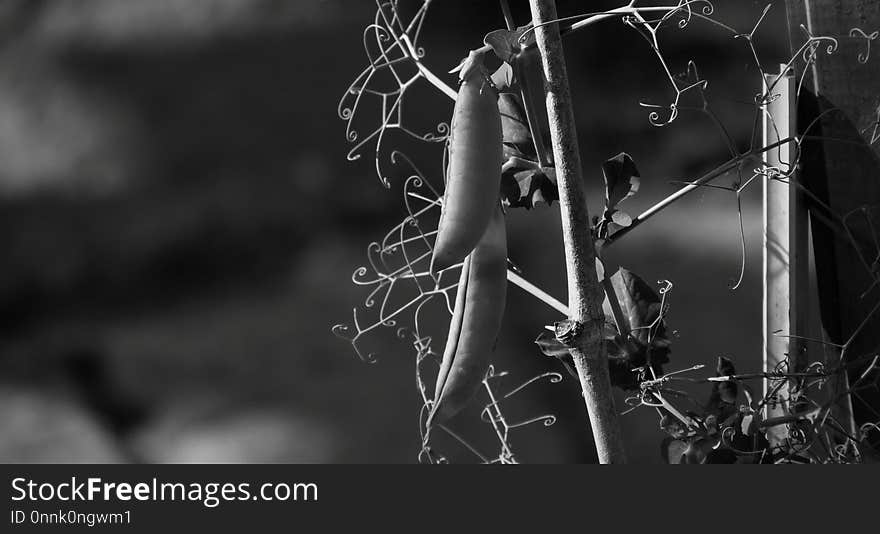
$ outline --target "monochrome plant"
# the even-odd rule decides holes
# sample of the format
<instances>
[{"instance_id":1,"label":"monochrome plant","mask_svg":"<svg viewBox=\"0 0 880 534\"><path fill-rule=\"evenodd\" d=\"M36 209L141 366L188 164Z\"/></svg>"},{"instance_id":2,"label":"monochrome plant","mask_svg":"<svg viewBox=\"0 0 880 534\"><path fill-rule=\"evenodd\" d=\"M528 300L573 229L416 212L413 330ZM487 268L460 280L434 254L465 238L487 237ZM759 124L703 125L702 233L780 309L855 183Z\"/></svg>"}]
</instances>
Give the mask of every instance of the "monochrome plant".
<instances>
[{"instance_id":1,"label":"monochrome plant","mask_svg":"<svg viewBox=\"0 0 880 534\"><path fill-rule=\"evenodd\" d=\"M836 58L865 65L872 61L871 45L879 33L856 27L844 35L817 35L803 25L801 43L779 70L764 67L754 42L771 6L756 14L752 26L742 31L717 19L709 0L679 0L668 5L644 6L634 0L612 10L559 16L554 0L530 0L531 21L514 21L508 0L498 2L505 28L487 28L483 44L461 51L457 89L450 86L429 66L422 38L432 0L377 0L375 18L364 28L363 43L367 64L346 90L337 109L352 147L347 158L354 161L369 153L382 186L393 188L392 175L403 173L400 187L407 216L367 248L367 266L356 269L351 280L368 291L363 304L355 308L350 322L332 327L365 362L376 362L376 353L366 347L369 334L387 328L414 346L417 386L423 403L418 423L422 440L419 461L442 464L448 457L434 445L440 432L486 463L516 463L510 432L532 423L553 424L553 415L539 415L512 423L503 402L528 386L563 380L562 373L544 373L508 389L500 385L507 373L496 370L493 350L504 317L507 286L512 283L563 316L554 324L534 327L539 351L556 359L580 384L601 463L626 462L618 415L640 408L657 412L663 458L670 463L856 463L875 453L880 433L880 417L856 424L850 412L837 408L880 384L880 353L850 354L852 344L880 307L880 296L871 292L880 280L880 244L868 206L840 214L800 180L798 171L811 142L846 142L874 151L880 123L880 102L857 139L831 139L813 132L822 119L836 110L826 110L790 135L765 139L761 131L786 131L769 110L795 72L796 102L804 96L807 76L819 57L834 57L843 38L861 44L858 56ZM603 255L610 247L691 192L705 187L729 192L738 213L742 260L733 291L742 285L747 258L741 199L745 189L767 183L787 184L810 201L818 220L854 249L872 282L864 294L877 302L847 342L835 343L797 331L774 332L776 336L800 340L802 345L837 350L836 360L809 361L808 354L788 354L772 368L739 373L755 364L718 354L710 364L676 370L671 352L675 337L666 321L673 283L665 279L653 285L625 268L606 273ZM578 96L570 91L562 45L564 37L601 23L617 24L640 35L658 63L670 97L666 103L639 102L651 124L662 129L688 113L712 123L727 146L727 158L640 214L627 211L626 200L637 194L644 178L629 153L611 154L602 166L605 196L601 214L589 215L572 108ZM664 38L698 23L742 45L758 75L751 101L752 132L745 147L721 120L695 61L676 65L664 51ZM567 305L527 280L508 256L505 215L514 208L528 210L559 202L568 282ZM449 421L479 395L488 399L480 413L497 441L497 452L485 454L449 426ZM425 87L433 91L438 106L449 103L451 120L423 133L411 127L410 94ZM419 149L419 164L398 148L403 138L434 147L442 178L422 171L432 166L428 151ZM425 320L429 306L445 310L451 317L443 351L432 333L445 327ZM853 230L854 224L867 225L875 240L867 245ZM701 399L680 388L686 384L704 384L709 390ZM611 386L627 391L626 407L615 407Z\"/></svg>"}]
</instances>

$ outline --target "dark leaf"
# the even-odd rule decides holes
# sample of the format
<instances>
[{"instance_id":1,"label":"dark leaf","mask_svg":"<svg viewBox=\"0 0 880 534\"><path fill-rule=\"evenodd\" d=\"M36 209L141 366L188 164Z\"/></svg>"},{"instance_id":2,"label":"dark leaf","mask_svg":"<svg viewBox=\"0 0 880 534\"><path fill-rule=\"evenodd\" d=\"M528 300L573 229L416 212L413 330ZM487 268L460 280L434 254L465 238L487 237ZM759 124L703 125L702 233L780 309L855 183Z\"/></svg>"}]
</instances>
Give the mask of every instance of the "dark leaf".
<instances>
[{"instance_id":1,"label":"dark leaf","mask_svg":"<svg viewBox=\"0 0 880 534\"><path fill-rule=\"evenodd\" d=\"M573 377L577 378L578 376L575 370L572 358L569 349L556 338L555 334L548 331L544 331L536 338L535 342L539 347L543 354L553 357L559 360L560 362Z\"/></svg>"},{"instance_id":2,"label":"dark leaf","mask_svg":"<svg viewBox=\"0 0 880 534\"><path fill-rule=\"evenodd\" d=\"M606 347L608 354L609 368L609 372L611 384L625 390L631 391L639 389L639 374L636 370L639 366L632 365L630 359L627 355L626 351L620 347L616 340L606 340Z\"/></svg>"},{"instance_id":3,"label":"dark leaf","mask_svg":"<svg viewBox=\"0 0 880 534\"><path fill-rule=\"evenodd\" d=\"M606 190L605 205L601 219L595 222L595 231L597 239L605 239L619 229L632 225L632 219L628 214L617 209L618 204L638 191L640 184L639 174L631 157L625 153L621 153L616 156L605 161L602 167Z\"/></svg>"},{"instance_id":4,"label":"dark leaf","mask_svg":"<svg viewBox=\"0 0 880 534\"><path fill-rule=\"evenodd\" d=\"M701 438L691 439L682 457L682 463L687 464L701 464L705 462L708 454L712 449L710 441Z\"/></svg>"},{"instance_id":5,"label":"dark leaf","mask_svg":"<svg viewBox=\"0 0 880 534\"><path fill-rule=\"evenodd\" d=\"M558 200L558 190L555 184L547 175L555 176L551 169L541 166L535 161L512 156L502 165L502 175L500 191L503 203L507 207L516 208L521 207L529 209L541 203L551 204L553 200Z\"/></svg>"},{"instance_id":6,"label":"dark leaf","mask_svg":"<svg viewBox=\"0 0 880 534\"><path fill-rule=\"evenodd\" d=\"M662 373L662 364L668 363L671 341L668 336L665 321L659 320L661 300L658 294L642 279L624 268L620 268L610 279L624 316L625 326L631 333L625 338L618 336L605 340L612 373L612 383L624 389L638 389L638 374L632 371L650 364L658 375ZM602 310L610 321L613 316L611 305L606 296Z\"/></svg>"},{"instance_id":7,"label":"dark leaf","mask_svg":"<svg viewBox=\"0 0 880 534\"><path fill-rule=\"evenodd\" d=\"M556 337L556 334L548 331L542 331L535 341L544 355L557 358L573 377L578 378L570 352L569 348ZM614 361L609 361L609 366L612 377L612 383L614 383L614 375L624 372L631 373L629 369L624 370ZM612 338L616 331L609 321L606 322L604 335L608 338Z\"/></svg>"},{"instance_id":8,"label":"dark leaf","mask_svg":"<svg viewBox=\"0 0 880 534\"><path fill-rule=\"evenodd\" d=\"M660 312L660 298L654 290L640 278L626 269L621 268L610 279L624 315L625 326L631 333L625 337L619 336L610 303L606 297L603 306L605 321L603 334L609 361L609 372L612 384L626 390L637 390L639 386L639 370L650 364L658 375L662 373L662 365L669 362L670 343L665 322L658 319ZM568 348L557 339L555 334L550 332L542 332L535 341L545 355L561 358L570 358ZM604 272L601 264L597 262L597 270Z\"/></svg>"},{"instance_id":9,"label":"dark leaf","mask_svg":"<svg viewBox=\"0 0 880 534\"><path fill-rule=\"evenodd\" d=\"M706 432L710 436L714 436L718 434L718 420L716 416L711 414L707 416L703 422Z\"/></svg>"},{"instance_id":10,"label":"dark leaf","mask_svg":"<svg viewBox=\"0 0 880 534\"><path fill-rule=\"evenodd\" d=\"M632 272L624 268L620 268L610 278L621 307L628 322L627 326L639 340L646 342L651 333L646 327L654 323L659 318L661 300L657 292L640 277ZM665 332L665 327L661 321L652 332L662 337ZM610 303L606 302L603 307L607 316L611 314Z\"/></svg>"},{"instance_id":11,"label":"dark leaf","mask_svg":"<svg viewBox=\"0 0 880 534\"><path fill-rule=\"evenodd\" d=\"M750 451L753 446L753 439L739 430L739 428L734 427L734 432L729 436L728 441L729 445L738 450L743 451Z\"/></svg>"},{"instance_id":12,"label":"dark leaf","mask_svg":"<svg viewBox=\"0 0 880 534\"><path fill-rule=\"evenodd\" d=\"M682 439L686 437L688 433L688 429L684 423L667 411L663 410L663 415L660 421L660 428L673 438Z\"/></svg>"},{"instance_id":13,"label":"dark leaf","mask_svg":"<svg viewBox=\"0 0 880 534\"><path fill-rule=\"evenodd\" d=\"M503 93L499 95L498 104L502 127L502 138L506 148L505 156L516 156L536 160L534 145L520 94Z\"/></svg>"},{"instance_id":14,"label":"dark leaf","mask_svg":"<svg viewBox=\"0 0 880 534\"><path fill-rule=\"evenodd\" d=\"M640 184L640 175L631 157L623 152L603 162L602 169L606 187L606 198L605 203L606 211L613 211L618 204L638 191Z\"/></svg>"},{"instance_id":15,"label":"dark leaf","mask_svg":"<svg viewBox=\"0 0 880 534\"><path fill-rule=\"evenodd\" d=\"M716 370L717 376L728 376L735 375L736 373L735 367L732 361L728 358L722 356L717 359L716 365Z\"/></svg>"},{"instance_id":16,"label":"dark leaf","mask_svg":"<svg viewBox=\"0 0 880 534\"><path fill-rule=\"evenodd\" d=\"M706 464L733 464L737 462L738 456L734 451L728 448L720 447L716 449L712 449L706 456L705 461Z\"/></svg>"},{"instance_id":17,"label":"dark leaf","mask_svg":"<svg viewBox=\"0 0 880 534\"><path fill-rule=\"evenodd\" d=\"M738 385L734 382L713 382L712 388L709 399L706 406L706 412L715 416L721 420L726 419L739 410L736 405L738 392ZM716 376L728 376L736 374L734 366L730 359L723 357L719 357L716 366Z\"/></svg>"},{"instance_id":18,"label":"dark leaf","mask_svg":"<svg viewBox=\"0 0 880 534\"><path fill-rule=\"evenodd\" d=\"M533 161L539 161L536 151L522 99L519 93L503 92L499 96L498 103L502 126L502 138L504 149L505 158L516 157ZM550 139L549 129L545 126L535 126L541 128L542 139ZM552 168L553 162L552 151L544 155L546 163ZM535 119L539 122L543 119L546 123L546 116L539 114ZM547 172L551 179L555 184L555 170L552 176Z\"/></svg>"},{"instance_id":19,"label":"dark leaf","mask_svg":"<svg viewBox=\"0 0 880 534\"><path fill-rule=\"evenodd\" d=\"M738 390L738 386L736 382L732 381L717 383L718 390L722 401L733 404L737 403ZM717 376L731 376L737 374L732 361L726 357L720 356L717 361L716 370Z\"/></svg>"}]
</instances>

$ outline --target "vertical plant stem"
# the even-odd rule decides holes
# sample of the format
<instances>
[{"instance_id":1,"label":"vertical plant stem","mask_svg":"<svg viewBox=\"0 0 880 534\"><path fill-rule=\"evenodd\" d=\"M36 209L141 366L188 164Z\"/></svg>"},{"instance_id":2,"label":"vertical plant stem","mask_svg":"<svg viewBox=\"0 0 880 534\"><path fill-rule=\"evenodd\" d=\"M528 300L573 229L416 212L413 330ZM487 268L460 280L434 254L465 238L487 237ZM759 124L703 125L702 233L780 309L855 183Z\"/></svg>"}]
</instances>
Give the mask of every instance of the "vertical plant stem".
<instances>
[{"instance_id":1,"label":"vertical plant stem","mask_svg":"<svg viewBox=\"0 0 880 534\"><path fill-rule=\"evenodd\" d=\"M533 110L532 105L534 92L528 79L528 74L527 70L532 58L529 52L527 52L516 58L519 75L520 94L523 104L523 108L532 138L539 164L543 166L549 166L553 163L549 159L540 124Z\"/></svg>"},{"instance_id":2,"label":"vertical plant stem","mask_svg":"<svg viewBox=\"0 0 880 534\"><path fill-rule=\"evenodd\" d=\"M573 323L572 336L568 343L580 380L600 463L625 463L626 458L612 393L602 329L605 320L602 305L604 293L597 276L595 264L595 250L590 228L585 189L583 183L573 109L562 44L558 24L538 25L557 19L555 0L530 0L531 11L545 78L546 100L559 192L568 284L570 319Z\"/></svg>"},{"instance_id":3,"label":"vertical plant stem","mask_svg":"<svg viewBox=\"0 0 880 534\"><path fill-rule=\"evenodd\" d=\"M534 57L528 52L518 55L515 59L516 65L514 66L520 89L519 93L523 104L523 110L532 138L539 164L543 166L549 166L553 163L549 159L539 122L535 116L532 102L533 92L530 87L529 78L527 70ZM507 30L511 31L516 29L516 24L512 17L508 1L500 0L501 6Z\"/></svg>"}]
</instances>

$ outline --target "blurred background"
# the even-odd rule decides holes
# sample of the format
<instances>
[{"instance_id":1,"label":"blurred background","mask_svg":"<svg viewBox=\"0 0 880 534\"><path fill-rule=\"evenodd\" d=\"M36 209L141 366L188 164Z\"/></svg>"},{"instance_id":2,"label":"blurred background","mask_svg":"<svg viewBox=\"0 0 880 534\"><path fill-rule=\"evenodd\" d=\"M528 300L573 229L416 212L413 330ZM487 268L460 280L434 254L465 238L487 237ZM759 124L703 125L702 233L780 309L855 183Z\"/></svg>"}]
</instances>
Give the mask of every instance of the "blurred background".
<instances>
[{"instance_id":1,"label":"blurred background","mask_svg":"<svg viewBox=\"0 0 880 534\"><path fill-rule=\"evenodd\" d=\"M329 328L347 320L367 293L350 282L352 272L366 261L366 247L405 216L399 179L388 190L380 184L370 157L352 162L336 103L366 63L361 32L375 14L375 3L360 0L5 0L0 3L0 331L0 462L415 462L420 445L412 346L382 333L370 340L380 362L366 365ZM760 191L758 184L742 196L747 259L742 287L730 291L742 264L736 198L723 190L701 189L636 231L610 251L609 262L632 269L650 283L665 278L674 283L668 324L676 331L669 370L730 356L742 372L760 367ZM668 103L672 96L657 62L641 36L612 21L566 40L586 177L596 214L601 204L601 162L623 150L631 153L642 175L641 192L625 203L634 214L728 158L724 141L704 115L686 112L668 128L652 127L640 102ZM742 148L748 144L759 77L744 42L696 21L686 29L663 32L672 72L683 72L692 58L709 81L708 95ZM512 420L556 413L557 425L519 430L510 439L522 462L581 462L595 459L578 384L568 378L558 385L536 384L506 409ZM423 38L427 65L452 85L455 76L444 74L491 30L505 25L496 1L445 0L432 3ZM510 256L530 279L561 299L566 296L557 206L509 215ZM538 351L533 338L559 315L512 286L495 365L511 372L510 385L559 366ZM625 437L634 462L657 463L662 436L655 414L642 409L623 417ZM769 71L788 54L783 5L773 7L754 40ZM767 1L716 0L716 19L749 32ZM453 102L425 85L408 103L429 125L449 119ZM492 454L492 436L474 413L462 415L454 426ZM561 15L582 13L582 2L559 0ZM439 151L420 163L438 179ZM510 0L519 23L526 23L526 2ZM448 450L451 460L474 461L466 450ZM619 2L590 2L593 10L617 6ZM442 340L447 324L438 321L433 336Z\"/></svg>"}]
</instances>

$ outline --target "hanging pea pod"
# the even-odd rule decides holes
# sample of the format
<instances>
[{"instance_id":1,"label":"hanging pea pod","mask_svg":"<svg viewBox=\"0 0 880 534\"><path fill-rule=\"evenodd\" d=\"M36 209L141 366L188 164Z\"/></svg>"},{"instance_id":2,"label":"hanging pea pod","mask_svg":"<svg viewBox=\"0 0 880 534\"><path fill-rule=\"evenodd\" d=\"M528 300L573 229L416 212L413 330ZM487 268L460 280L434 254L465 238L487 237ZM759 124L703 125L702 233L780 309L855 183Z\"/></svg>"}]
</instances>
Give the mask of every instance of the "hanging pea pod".
<instances>
[{"instance_id":1,"label":"hanging pea pod","mask_svg":"<svg viewBox=\"0 0 880 534\"><path fill-rule=\"evenodd\" d=\"M486 230L471 254L466 258L459 283L454 312L435 391L435 403L428 421L428 426L446 421L460 411L476 393L485 375L502 321L506 298L507 243L504 217L500 207L496 207Z\"/></svg>"},{"instance_id":2,"label":"hanging pea pod","mask_svg":"<svg viewBox=\"0 0 880 534\"><path fill-rule=\"evenodd\" d=\"M502 157L502 131L496 91L488 77L482 54L473 52L462 62L460 75L461 83L454 110L448 147L449 155L447 178L437 236L433 252L431 267L432 272L440 271L462 261L474 248L486 229L493 212L493 207L497 200L500 185Z\"/></svg>"}]
</instances>

